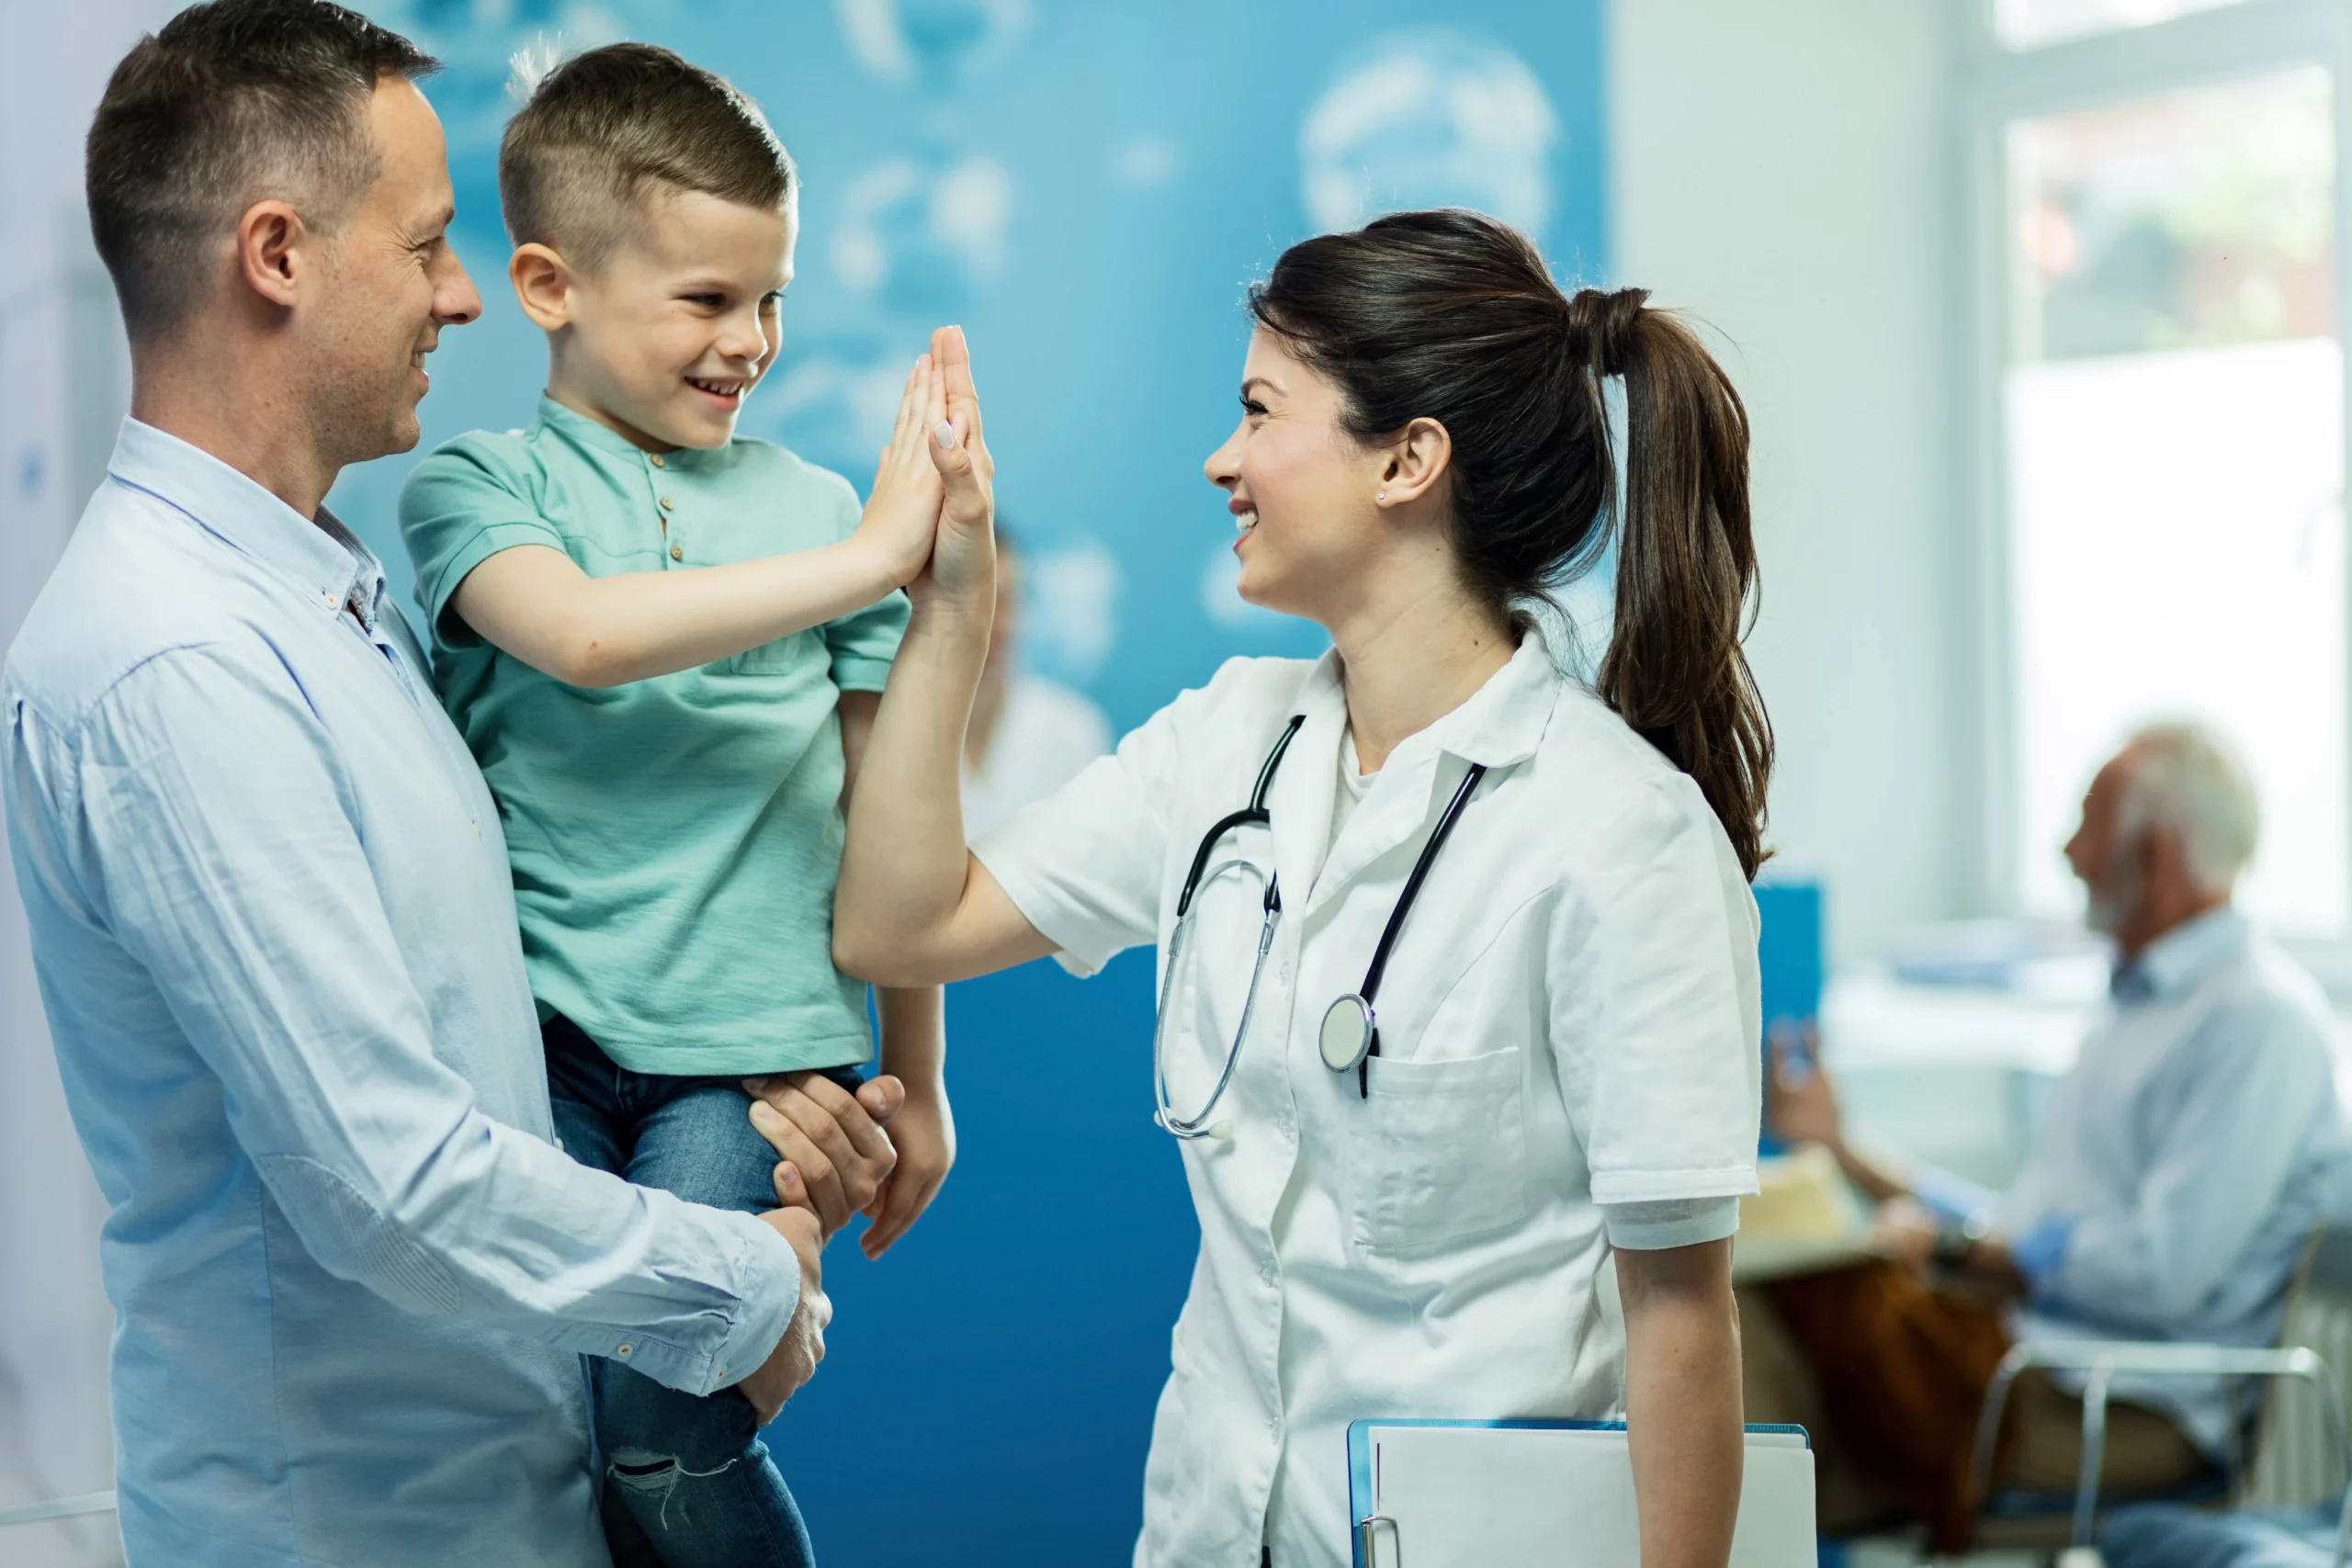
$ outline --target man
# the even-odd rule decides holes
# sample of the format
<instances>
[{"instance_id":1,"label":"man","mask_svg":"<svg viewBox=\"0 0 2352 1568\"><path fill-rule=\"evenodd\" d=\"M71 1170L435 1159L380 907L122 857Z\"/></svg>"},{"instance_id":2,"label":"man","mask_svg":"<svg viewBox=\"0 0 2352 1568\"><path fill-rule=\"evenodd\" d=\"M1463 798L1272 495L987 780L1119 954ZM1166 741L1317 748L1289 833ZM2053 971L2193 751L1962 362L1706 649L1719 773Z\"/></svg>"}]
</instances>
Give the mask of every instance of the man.
<instances>
[{"instance_id":1,"label":"man","mask_svg":"<svg viewBox=\"0 0 2352 1568\"><path fill-rule=\"evenodd\" d=\"M1965 1294L1931 1292L1914 1272L1884 1265L1781 1283L1770 1300L1820 1377L1831 1426L1860 1472L1928 1517L1943 1550L1967 1533L1966 1464L1986 1378L2012 1339L2164 1339L2256 1347L2276 1337L2286 1286L2310 1227L2329 1209L2342 1149L2327 1007L2317 985L2230 907L2235 880L2255 852L2259 819L2250 781L2223 741L2195 724L2143 728L2094 778L2066 857L2086 889L2089 922L2116 943L2112 1008L2058 1088L2010 1192L1996 1200L1937 1172L1895 1170L1849 1145L1827 1076L1783 1056L1768 1096L1767 1123L1778 1137L1825 1145L1857 1187L1881 1204L1876 1230L1884 1248L1913 1263L1941 1262ZM2245 1408L2216 1380L2118 1378L2101 1483L2107 1494L2174 1490L2231 1450ZM1997 1484L2046 1493L2071 1492L2080 1455L2080 1382L2029 1373L2016 1391ZM1769 1348L1780 1325L1765 1324L1750 1343Z\"/></svg>"},{"instance_id":2,"label":"man","mask_svg":"<svg viewBox=\"0 0 2352 1568\"><path fill-rule=\"evenodd\" d=\"M798 1206L754 1217L699 1208L577 1166L553 1147L536 1017L524 973L499 818L369 554L320 503L341 467L413 446L427 354L481 306L445 235L453 209L438 123L414 84L434 63L401 37L313 0L227 0L183 12L118 66L88 137L88 206L132 343L134 402L103 485L12 650L0 691L10 846L70 1106L110 1206L102 1257L119 1322L112 1369L123 1539L131 1564L599 1564L608 1560L589 1469L581 1355L606 1356L698 1394L735 1385L766 1418L814 1369L829 1314L817 1263L822 1235L871 1199L891 1156L873 1117L831 1085L777 1086L754 1118L785 1156L778 1191Z\"/></svg>"}]
</instances>

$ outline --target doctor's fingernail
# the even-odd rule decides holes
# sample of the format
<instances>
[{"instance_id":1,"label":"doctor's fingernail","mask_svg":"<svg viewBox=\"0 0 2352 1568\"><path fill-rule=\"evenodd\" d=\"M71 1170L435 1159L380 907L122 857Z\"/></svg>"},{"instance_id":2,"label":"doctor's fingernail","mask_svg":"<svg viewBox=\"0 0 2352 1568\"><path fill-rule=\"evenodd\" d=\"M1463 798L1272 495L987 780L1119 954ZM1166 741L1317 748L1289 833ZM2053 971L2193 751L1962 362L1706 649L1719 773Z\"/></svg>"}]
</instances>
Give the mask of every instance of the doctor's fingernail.
<instances>
[{"instance_id":1,"label":"doctor's fingernail","mask_svg":"<svg viewBox=\"0 0 2352 1568\"><path fill-rule=\"evenodd\" d=\"M953 447L955 441L955 432L952 423L943 420L935 425L933 433L935 440L942 448Z\"/></svg>"},{"instance_id":2,"label":"doctor's fingernail","mask_svg":"<svg viewBox=\"0 0 2352 1568\"><path fill-rule=\"evenodd\" d=\"M778 1113L764 1100L754 1100L752 1104L751 1114L755 1122L765 1124L777 1121Z\"/></svg>"}]
</instances>

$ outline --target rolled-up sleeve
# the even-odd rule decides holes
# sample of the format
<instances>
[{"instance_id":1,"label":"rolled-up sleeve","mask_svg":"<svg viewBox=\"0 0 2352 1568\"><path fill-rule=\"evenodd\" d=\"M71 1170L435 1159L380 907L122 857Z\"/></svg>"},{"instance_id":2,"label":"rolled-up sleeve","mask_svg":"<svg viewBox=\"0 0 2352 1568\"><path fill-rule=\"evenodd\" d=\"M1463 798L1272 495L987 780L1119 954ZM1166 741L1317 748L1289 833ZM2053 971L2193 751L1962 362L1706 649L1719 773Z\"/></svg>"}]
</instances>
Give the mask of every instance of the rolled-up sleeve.
<instances>
[{"instance_id":1,"label":"rolled-up sleeve","mask_svg":"<svg viewBox=\"0 0 2352 1568\"><path fill-rule=\"evenodd\" d=\"M1757 1190L1755 1159L1760 1109L1760 1054L1754 902L1697 786L1680 776L1648 785L1612 828L1610 863L1580 870L1565 880L1555 907L1548 960L1551 1033L1570 1121L1589 1156L1592 1195L1627 1246L1686 1245L1736 1222L1736 1207L1704 1206L1701 1224L1651 1228L1635 1204L1735 1197Z\"/></svg>"},{"instance_id":2,"label":"rolled-up sleeve","mask_svg":"<svg viewBox=\"0 0 2352 1568\"><path fill-rule=\"evenodd\" d=\"M194 648L152 659L121 680L80 722L18 771L50 848L35 873L72 882L71 897L151 974L199 1058L219 1077L231 1132L318 1265L418 1314L451 1314L579 1352L618 1358L670 1386L705 1394L750 1374L778 1342L798 1299L798 1264L789 1246L756 1217L700 1207L579 1166L548 1143L484 1114L467 1081L437 1057L418 982L408 971L355 824L341 762L290 676L248 657Z\"/></svg>"}]
</instances>

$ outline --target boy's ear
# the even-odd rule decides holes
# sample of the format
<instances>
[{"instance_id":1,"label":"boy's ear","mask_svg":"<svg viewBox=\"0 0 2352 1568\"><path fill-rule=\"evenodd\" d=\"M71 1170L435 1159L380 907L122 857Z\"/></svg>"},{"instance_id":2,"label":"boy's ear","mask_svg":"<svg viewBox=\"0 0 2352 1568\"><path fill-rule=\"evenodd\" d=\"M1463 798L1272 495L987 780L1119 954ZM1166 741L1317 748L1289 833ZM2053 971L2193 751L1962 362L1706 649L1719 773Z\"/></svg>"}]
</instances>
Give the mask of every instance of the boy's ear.
<instances>
[{"instance_id":1,"label":"boy's ear","mask_svg":"<svg viewBox=\"0 0 2352 1568\"><path fill-rule=\"evenodd\" d=\"M518 246L509 260L509 277L519 304L527 317L542 330L552 332L568 325L571 318L571 293L573 284L571 269L560 254L548 245L534 242Z\"/></svg>"}]
</instances>

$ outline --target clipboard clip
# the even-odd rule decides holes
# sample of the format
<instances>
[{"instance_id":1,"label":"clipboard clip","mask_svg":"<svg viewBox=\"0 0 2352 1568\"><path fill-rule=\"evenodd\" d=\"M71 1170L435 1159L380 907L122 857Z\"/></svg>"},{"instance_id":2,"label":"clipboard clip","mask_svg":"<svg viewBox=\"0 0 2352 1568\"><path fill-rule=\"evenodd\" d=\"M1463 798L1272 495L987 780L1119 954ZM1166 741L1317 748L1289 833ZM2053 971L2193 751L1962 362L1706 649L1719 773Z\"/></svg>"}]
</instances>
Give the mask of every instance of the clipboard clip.
<instances>
[{"instance_id":1,"label":"clipboard clip","mask_svg":"<svg viewBox=\"0 0 2352 1568\"><path fill-rule=\"evenodd\" d=\"M1389 1540L1395 1549L1389 1561L1393 1568L1401 1568L1401 1539L1396 1522L1388 1517L1375 1513L1366 1516L1357 1522L1362 1568L1383 1568L1375 1548L1379 1530L1385 1526Z\"/></svg>"}]
</instances>

